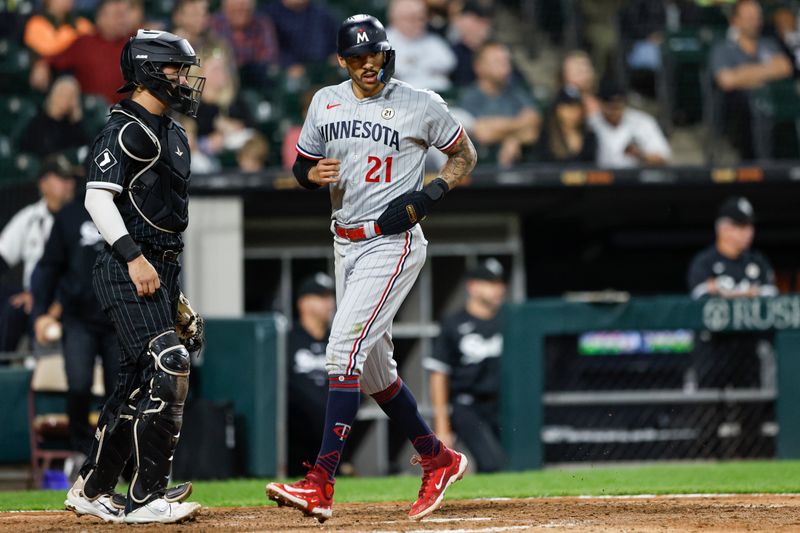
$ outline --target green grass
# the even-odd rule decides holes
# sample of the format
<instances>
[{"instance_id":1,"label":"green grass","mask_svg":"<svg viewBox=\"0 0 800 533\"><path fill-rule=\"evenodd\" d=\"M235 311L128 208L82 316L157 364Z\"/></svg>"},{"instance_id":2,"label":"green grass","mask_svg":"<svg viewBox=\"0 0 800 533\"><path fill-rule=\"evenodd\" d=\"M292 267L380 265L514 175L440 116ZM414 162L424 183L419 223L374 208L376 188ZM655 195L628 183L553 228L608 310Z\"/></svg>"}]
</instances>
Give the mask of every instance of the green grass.
<instances>
[{"instance_id":1,"label":"green grass","mask_svg":"<svg viewBox=\"0 0 800 533\"><path fill-rule=\"evenodd\" d=\"M608 466L551 469L538 471L467 476L448 491L448 499L463 499L497 497L530 497L553 496L704 493L800 493L800 461L748 461L744 462L666 464L647 466ZM399 476L384 478L339 478L336 485L336 502L413 501L419 486L419 477ZM192 499L208 506L255 506L265 504L264 487L266 480L241 480L195 483ZM63 509L63 491L28 491L24 492L0 492L0 511L18 510Z\"/></svg>"}]
</instances>

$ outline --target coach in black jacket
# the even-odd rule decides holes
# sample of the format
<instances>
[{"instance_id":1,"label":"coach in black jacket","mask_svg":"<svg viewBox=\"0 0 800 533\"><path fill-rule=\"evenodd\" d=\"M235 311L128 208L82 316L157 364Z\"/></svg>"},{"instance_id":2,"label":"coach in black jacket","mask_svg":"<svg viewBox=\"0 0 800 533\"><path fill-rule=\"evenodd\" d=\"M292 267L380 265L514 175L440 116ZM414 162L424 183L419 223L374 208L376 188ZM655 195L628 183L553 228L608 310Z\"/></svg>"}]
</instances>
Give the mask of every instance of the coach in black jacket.
<instances>
[{"instance_id":1,"label":"coach in black jacket","mask_svg":"<svg viewBox=\"0 0 800 533\"><path fill-rule=\"evenodd\" d=\"M113 326L100 307L92 287L92 268L104 242L84 206L84 198L80 197L63 208L55 217L52 229L43 254L33 275L32 288L34 303L32 314L37 341L43 345L57 340L60 320L63 325L62 343L68 385L67 412L70 422L69 430L72 449L87 455L91 444L92 430L88 420L95 359L99 355L102 359L106 394L113 390L119 369L120 349ZM61 317L53 304L57 300L62 305Z\"/></svg>"}]
</instances>

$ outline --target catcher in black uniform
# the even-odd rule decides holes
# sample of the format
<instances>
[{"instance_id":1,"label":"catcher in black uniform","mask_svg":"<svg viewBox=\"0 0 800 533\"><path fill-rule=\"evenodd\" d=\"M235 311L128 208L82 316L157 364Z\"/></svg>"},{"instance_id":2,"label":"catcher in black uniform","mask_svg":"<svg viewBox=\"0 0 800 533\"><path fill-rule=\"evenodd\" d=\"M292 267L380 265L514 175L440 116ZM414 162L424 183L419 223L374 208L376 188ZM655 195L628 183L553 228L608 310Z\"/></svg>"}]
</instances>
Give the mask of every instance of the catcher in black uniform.
<instances>
[{"instance_id":1,"label":"catcher in black uniform","mask_svg":"<svg viewBox=\"0 0 800 533\"><path fill-rule=\"evenodd\" d=\"M93 287L103 309L115 326L122 347L121 366L116 388L102 410L90 454L75 485L69 490L65 506L79 514L91 514L107 521L134 523L170 523L192 518L200 508L199 504L182 502L192 490L189 483L167 490L172 458L180 434L184 401L187 393L191 351L199 349L202 337L202 321L191 309L179 289L181 233L188 226L189 146L183 127L166 115L169 108L191 116L196 114L205 79L192 73L199 61L187 40L167 32L140 30L122 50L121 67L126 83L118 92L132 92L131 96L112 108L108 122L94 142L89 159L85 206L106 243L93 268ZM122 468L132 456L135 470L126 498L113 492Z\"/></svg>"}]
</instances>

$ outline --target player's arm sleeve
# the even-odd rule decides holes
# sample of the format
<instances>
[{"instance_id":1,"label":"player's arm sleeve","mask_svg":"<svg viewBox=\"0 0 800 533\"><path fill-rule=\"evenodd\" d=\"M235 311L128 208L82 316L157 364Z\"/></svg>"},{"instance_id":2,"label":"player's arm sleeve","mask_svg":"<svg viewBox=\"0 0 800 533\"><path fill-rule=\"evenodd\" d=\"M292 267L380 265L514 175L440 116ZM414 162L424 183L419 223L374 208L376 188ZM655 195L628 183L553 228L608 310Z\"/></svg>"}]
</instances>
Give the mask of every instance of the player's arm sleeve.
<instances>
[{"instance_id":1,"label":"player's arm sleeve","mask_svg":"<svg viewBox=\"0 0 800 533\"><path fill-rule=\"evenodd\" d=\"M317 122L316 118L317 114L316 110L320 101L319 92L312 98L296 147L298 154L312 161L317 161L325 158L325 142L317 126Z\"/></svg>"},{"instance_id":2,"label":"player's arm sleeve","mask_svg":"<svg viewBox=\"0 0 800 533\"><path fill-rule=\"evenodd\" d=\"M19 263L22 256L22 247L29 216L27 210L22 210L14 215L10 221L5 226L0 234L0 275Z\"/></svg>"},{"instance_id":3,"label":"player's arm sleeve","mask_svg":"<svg viewBox=\"0 0 800 533\"><path fill-rule=\"evenodd\" d=\"M122 257L128 262L141 255L141 251L128 232L121 215L114 201L114 194L112 190L97 188L99 189L87 189L84 205L105 241Z\"/></svg>"},{"instance_id":4,"label":"player's arm sleeve","mask_svg":"<svg viewBox=\"0 0 800 533\"><path fill-rule=\"evenodd\" d=\"M428 92L430 99L426 110L424 119L427 132L427 141L429 145L436 147L440 151L445 152L454 146L464 131L463 127L453 116L450 112L445 101L437 94L433 92Z\"/></svg>"},{"instance_id":5,"label":"player's arm sleeve","mask_svg":"<svg viewBox=\"0 0 800 533\"><path fill-rule=\"evenodd\" d=\"M57 288L66 269L68 252L67 242L64 235L64 217L57 214L55 219L42 256L37 265L32 276L31 285L33 297L32 321L46 313L55 298Z\"/></svg>"},{"instance_id":6,"label":"player's arm sleeve","mask_svg":"<svg viewBox=\"0 0 800 533\"><path fill-rule=\"evenodd\" d=\"M108 190L115 194L121 193L125 186L125 156L119 138L120 129L113 129L104 132L95 140L92 150L87 162L87 190L98 189Z\"/></svg>"},{"instance_id":7,"label":"player's arm sleeve","mask_svg":"<svg viewBox=\"0 0 800 533\"><path fill-rule=\"evenodd\" d=\"M295 177L299 184L303 187L310 190L318 189L320 185L312 182L309 177L309 173L316 165L317 161L309 159L299 153L298 153L294 164L293 165L292 170Z\"/></svg>"}]
</instances>

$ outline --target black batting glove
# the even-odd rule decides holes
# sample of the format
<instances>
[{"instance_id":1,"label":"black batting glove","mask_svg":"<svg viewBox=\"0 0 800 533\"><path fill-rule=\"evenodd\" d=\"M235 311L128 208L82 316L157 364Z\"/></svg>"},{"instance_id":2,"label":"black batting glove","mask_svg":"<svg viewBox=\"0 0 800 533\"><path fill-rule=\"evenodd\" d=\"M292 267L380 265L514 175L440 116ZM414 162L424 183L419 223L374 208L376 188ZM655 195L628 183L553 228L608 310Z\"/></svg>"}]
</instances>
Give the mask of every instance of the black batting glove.
<instances>
[{"instance_id":1,"label":"black batting glove","mask_svg":"<svg viewBox=\"0 0 800 533\"><path fill-rule=\"evenodd\" d=\"M391 201L377 220L377 224L382 235L389 235L403 233L425 218L436 204L441 200L449 189L447 183L441 178L436 178L420 191L406 193Z\"/></svg>"}]
</instances>

